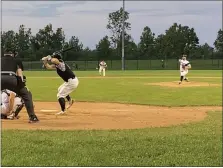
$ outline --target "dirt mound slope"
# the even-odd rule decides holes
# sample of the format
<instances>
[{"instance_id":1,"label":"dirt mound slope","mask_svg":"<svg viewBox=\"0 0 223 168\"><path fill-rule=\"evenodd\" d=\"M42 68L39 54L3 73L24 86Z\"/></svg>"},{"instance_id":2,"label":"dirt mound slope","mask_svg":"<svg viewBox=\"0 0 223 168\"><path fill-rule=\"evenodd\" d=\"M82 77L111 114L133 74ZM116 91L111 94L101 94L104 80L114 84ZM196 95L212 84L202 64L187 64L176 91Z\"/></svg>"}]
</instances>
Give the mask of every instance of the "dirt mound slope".
<instances>
[{"instance_id":1,"label":"dirt mound slope","mask_svg":"<svg viewBox=\"0 0 223 168\"><path fill-rule=\"evenodd\" d=\"M205 82L182 82L179 86L179 81L174 81L172 82L167 82L151 83L147 83L144 85L153 85L157 86L170 87L174 87L178 88L183 87L221 87L221 85L220 84L216 84Z\"/></svg>"}]
</instances>

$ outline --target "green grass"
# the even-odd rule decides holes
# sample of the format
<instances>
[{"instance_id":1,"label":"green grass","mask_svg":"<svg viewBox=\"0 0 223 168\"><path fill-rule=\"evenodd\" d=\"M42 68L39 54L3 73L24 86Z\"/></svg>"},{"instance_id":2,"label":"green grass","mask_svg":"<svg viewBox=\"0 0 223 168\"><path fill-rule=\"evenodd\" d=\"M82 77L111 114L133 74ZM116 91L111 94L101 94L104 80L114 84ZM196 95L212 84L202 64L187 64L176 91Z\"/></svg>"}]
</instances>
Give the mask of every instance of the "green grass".
<instances>
[{"instance_id":1,"label":"green grass","mask_svg":"<svg viewBox=\"0 0 223 168\"><path fill-rule=\"evenodd\" d=\"M191 124L160 128L150 128L131 130L124 130L99 131L95 130L89 131L30 131L12 130L2 131L2 166L222 166L222 113L218 111L213 111L208 113L208 117L203 121ZM71 95L79 101L121 102L140 104L170 106L214 105L221 105L222 92L221 87L170 88L155 86L146 86L145 83L171 81L177 81L179 77L178 71L129 71L121 72L117 71L107 72L107 76L118 76L121 78L111 78L107 77L103 79L87 78L83 77L98 76L97 71L85 72L78 71L77 75L80 81L79 89ZM29 87L32 92L35 101L56 101L56 97L57 89L62 82L60 78L49 78L57 76L55 72L26 72ZM192 81L215 83L221 84L222 78L197 78L200 77L221 77L221 71L191 71L188 75ZM146 78L132 78L135 76L141 76Z\"/></svg>"}]
</instances>

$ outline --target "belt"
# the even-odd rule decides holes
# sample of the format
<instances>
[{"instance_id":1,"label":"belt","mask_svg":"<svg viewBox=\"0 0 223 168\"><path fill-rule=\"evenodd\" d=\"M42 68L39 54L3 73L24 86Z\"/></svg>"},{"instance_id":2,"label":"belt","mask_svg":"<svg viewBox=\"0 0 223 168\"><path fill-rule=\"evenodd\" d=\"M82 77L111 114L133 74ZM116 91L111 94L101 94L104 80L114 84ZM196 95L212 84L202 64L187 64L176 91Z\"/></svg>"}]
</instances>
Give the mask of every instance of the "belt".
<instances>
[{"instance_id":1,"label":"belt","mask_svg":"<svg viewBox=\"0 0 223 168\"><path fill-rule=\"evenodd\" d=\"M75 79L75 76L72 77L67 80L71 79Z\"/></svg>"},{"instance_id":2,"label":"belt","mask_svg":"<svg viewBox=\"0 0 223 168\"><path fill-rule=\"evenodd\" d=\"M1 75L8 75L13 76L17 76L15 72L11 71L1 71Z\"/></svg>"}]
</instances>

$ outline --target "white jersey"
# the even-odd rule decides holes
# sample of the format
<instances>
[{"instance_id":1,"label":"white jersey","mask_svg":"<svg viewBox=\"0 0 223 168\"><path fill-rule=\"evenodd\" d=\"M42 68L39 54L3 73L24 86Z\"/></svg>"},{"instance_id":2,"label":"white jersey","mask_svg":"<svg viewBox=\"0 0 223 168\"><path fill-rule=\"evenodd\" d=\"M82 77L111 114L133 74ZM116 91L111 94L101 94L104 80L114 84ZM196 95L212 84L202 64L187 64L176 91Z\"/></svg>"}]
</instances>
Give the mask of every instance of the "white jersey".
<instances>
[{"instance_id":1,"label":"white jersey","mask_svg":"<svg viewBox=\"0 0 223 168\"><path fill-rule=\"evenodd\" d=\"M9 103L10 99L9 101L10 95L10 93L12 93L16 96L16 93L13 92L9 90L3 90L1 93L1 113L7 115L9 115L9 105L10 101ZM23 104L21 97L20 99L20 97L15 97L13 108L13 109L18 108L16 107Z\"/></svg>"},{"instance_id":2,"label":"white jersey","mask_svg":"<svg viewBox=\"0 0 223 168\"><path fill-rule=\"evenodd\" d=\"M179 61L180 65L180 69L181 73L183 71L187 71L189 70L185 69L185 66L187 66L191 63L187 60L182 60L180 59Z\"/></svg>"},{"instance_id":3,"label":"white jersey","mask_svg":"<svg viewBox=\"0 0 223 168\"><path fill-rule=\"evenodd\" d=\"M99 64L99 67L102 68L108 67L107 66L107 65L105 61L101 61Z\"/></svg>"}]
</instances>

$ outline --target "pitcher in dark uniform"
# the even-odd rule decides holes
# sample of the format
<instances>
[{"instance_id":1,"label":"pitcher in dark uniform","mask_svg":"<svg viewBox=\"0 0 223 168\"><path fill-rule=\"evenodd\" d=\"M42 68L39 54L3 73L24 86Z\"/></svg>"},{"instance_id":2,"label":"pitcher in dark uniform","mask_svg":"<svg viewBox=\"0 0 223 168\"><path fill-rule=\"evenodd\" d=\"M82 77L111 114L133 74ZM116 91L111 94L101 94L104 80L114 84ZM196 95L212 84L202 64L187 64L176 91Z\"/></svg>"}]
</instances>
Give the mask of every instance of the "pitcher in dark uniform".
<instances>
[{"instance_id":1,"label":"pitcher in dark uniform","mask_svg":"<svg viewBox=\"0 0 223 168\"><path fill-rule=\"evenodd\" d=\"M7 49L4 54L4 55L1 59L1 90L7 89L12 91L16 93L23 99L29 118L29 123L35 123L39 121L37 117L34 112L34 108L33 104L32 95L28 90L25 85L25 81L23 79L23 65L21 61L15 58L15 54L11 51Z\"/></svg>"},{"instance_id":2,"label":"pitcher in dark uniform","mask_svg":"<svg viewBox=\"0 0 223 168\"><path fill-rule=\"evenodd\" d=\"M76 76L71 69L62 59L62 57L60 53L55 53L51 56L43 57L42 60L44 64L44 66L48 69L56 69L57 73L64 81L64 82L58 89L57 98L59 103L61 107L61 112L57 113L58 115L63 114L65 114L66 110L67 109L69 109L72 105L74 101L72 99L69 94L71 93L78 87L79 81ZM65 98L68 100L69 104L67 108L66 108L65 107ZM51 65L47 63L49 62L48 61L52 63Z\"/></svg>"}]
</instances>

